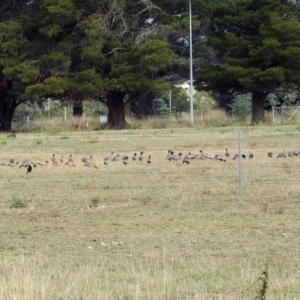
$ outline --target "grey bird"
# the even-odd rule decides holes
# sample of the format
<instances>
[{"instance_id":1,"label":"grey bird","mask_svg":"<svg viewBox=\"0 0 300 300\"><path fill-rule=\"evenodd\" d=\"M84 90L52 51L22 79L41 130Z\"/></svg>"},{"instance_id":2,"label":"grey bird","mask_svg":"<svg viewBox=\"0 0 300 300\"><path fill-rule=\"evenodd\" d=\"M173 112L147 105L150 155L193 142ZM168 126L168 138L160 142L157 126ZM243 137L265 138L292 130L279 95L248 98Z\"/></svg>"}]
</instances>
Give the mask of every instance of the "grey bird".
<instances>
[{"instance_id":1,"label":"grey bird","mask_svg":"<svg viewBox=\"0 0 300 300\"><path fill-rule=\"evenodd\" d=\"M120 155L118 153L115 157L114 155L113 158L112 157L111 161L115 162L119 160L120 159Z\"/></svg>"},{"instance_id":2,"label":"grey bird","mask_svg":"<svg viewBox=\"0 0 300 300\"><path fill-rule=\"evenodd\" d=\"M8 166L12 167L16 167L19 163L20 162L15 162L14 159L11 159L7 165Z\"/></svg>"},{"instance_id":3,"label":"grey bird","mask_svg":"<svg viewBox=\"0 0 300 300\"><path fill-rule=\"evenodd\" d=\"M111 152L111 155L107 157L104 158L104 164L107 165L108 165L108 164L113 158L113 156L114 152Z\"/></svg>"},{"instance_id":4,"label":"grey bird","mask_svg":"<svg viewBox=\"0 0 300 300\"><path fill-rule=\"evenodd\" d=\"M179 155L172 154L174 155L172 155L167 159L170 161L177 161L181 159L182 155L182 153L177 154Z\"/></svg>"},{"instance_id":5,"label":"grey bird","mask_svg":"<svg viewBox=\"0 0 300 300\"><path fill-rule=\"evenodd\" d=\"M73 162L74 161L73 156L71 153L68 160L69 162Z\"/></svg>"},{"instance_id":6,"label":"grey bird","mask_svg":"<svg viewBox=\"0 0 300 300\"><path fill-rule=\"evenodd\" d=\"M152 159L150 154L147 160L147 163L150 164L152 163Z\"/></svg>"},{"instance_id":7,"label":"grey bird","mask_svg":"<svg viewBox=\"0 0 300 300\"><path fill-rule=\"evenodd\" d=\"M215 160L220 160L218 161L226 162L226 156L224 155L216 155L215 158Z\"/></svg>"},{"instance_id":8,"label":"grey bird","mask_svg":"<svg viewBox=\"0 0 300 300\"><path fill-rule=\"evenodd\" d=\"M38 165L43 166L47 166L49 162L48 160L44 162L38 162Z\"/></svg>"},{"instance_id":9,"label":"grey bird","mask_svg":"<svg viewBox=\"0 0 300 300\"><path fill-rule=\"evenodd\" d=\"M123 156L122 159L122 161L124 165L128 165L129 164L128 160L128 156Z\"/></svg>"},{"instance_id":10,"label":"grey bird","mask_svg":"<svg viewBox=\"0 0 300 300\"><path fill-rule=\"evenodd\" d=\"M75 163L73 162L75 161L70 161L70 160L64 164L67 165L71 167L76 167Z\"/></svg>"},{"instance_id":11,"label":"grey bird","mask_svg":"<svg viewBox=\"0 0 300 300\"><path fill-rule=\"evenodd\" d=\"M88 158L83 157L81 160L82 162L87 163L92 163L93 160L92 155Z\"/></svg>"},{"instance_id":12,"label":"grey bird","mask_svg":"<svg viewBox=\"0 0 300 300\"><path fill-rule=\"evenodd\" d=\"M143 160L143 152L140 152L140 155L138 159L141 163Z\"/></svg>"},{"instance_id":13,"label":"grey bird","mask_svg":"<svg viewBox=\"0 0 300 300\"><path fill-rule=\"evenodd\" d=\"M286 155L284 151L282 152L280 152L277 156L277 158L286 158Z\"/></svg>"},{"instance_id":14,"label":"grey bird","mask_svg":"<svg viewBox=\"0 0 300 300\"><path fill-rule=\"evenodd\" d=\"M51 159L51 163L52 162L54 166L58 166L58 162L55 156L55 155L54 153Z\"/></svg>"},{"instance_id":15,"label":"grey bird","mask_svg":"<svg viewBox=\"0 0 300 300\"><path fill-rule=\"evenodd\" d=\"M187 156L185 156L183 160L183 164L190 164L190 163L192 159Z\"/></svg>"},{"instance_id":16,"label":"grey bird","mask_svg":"<svg viewBox=\"0 0 300 300\"><path fill-rule=\"evenodd\" d=\"M250 158L248 159L253 159L254 157L253 153L249 153L248 157Z\"/></svg>"},{"instance_id":17,"label":"grey bird","mask_svg":"<svg viewBox=\"0 0 300 300\"><path fill-rule=\"evenodd\" d=\"M236 159L240 156L237 154L235 154L233 158L234 159ZM246 155L244 154L241 155L243 159L246 159Z\"/></svg>"},{"instance_id":18,"label":"grey bird","mask_svg":"<svg viewBox=\"0 0 300 300\"><path fill-rule=\"evenodd\" d=\"M133 157L132 155L132 160L135 161L137 160L137 153L134 153Z\"/></svg>"},{"instance_id":19,"label":"grey bird","mask_svg":"<svg viewBox=\"0 0 300 300\"><path fill-rule=\"evenodd\" d=\"M169 149L167 155L165 159L167 159L168 160L170 156L174 155L174 151L170 150Z\"/></svg>"},{"instance_id":20,"label":"grey bird","mask_svg":"<svg viewBox=\"0 0 300 300\"><path fill-rule=\"evenodd\" d=\"M94 163L90 162L91 163L86 163L83 165L90 168L94 168L98 169L98 168Z\"/></svg>"},{"instance_id":21,"label":"grey bird","mask_svg":"<svg viewBox=\"0 0 300 300\"><path fill-rule=\"evenodd\" d=\"M20 168L24 167L28 167L32 162L28 159L24 160L23 161L19 167Z\"/></svg>"}]
</instances>

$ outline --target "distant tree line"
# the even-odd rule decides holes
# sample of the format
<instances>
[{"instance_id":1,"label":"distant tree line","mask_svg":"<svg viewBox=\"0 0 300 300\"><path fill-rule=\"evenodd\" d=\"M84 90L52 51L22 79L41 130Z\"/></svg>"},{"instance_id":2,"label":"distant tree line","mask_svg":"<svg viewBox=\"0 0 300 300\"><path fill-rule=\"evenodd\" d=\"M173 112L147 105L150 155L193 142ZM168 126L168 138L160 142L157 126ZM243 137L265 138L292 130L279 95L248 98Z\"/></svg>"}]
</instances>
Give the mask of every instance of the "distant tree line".
<instances>
[{"instance_id":1,"label":"distant tree line","mask_svg":"<svg viewBox=\"0 0 300 300\"><path fill-rule=\"evenodd\" d=\"M25 101L43 101L50 97L68 103L77 103L93 99L104 104L108 110L108 127L116 129L125 128L127 124L125 117L125 106L129 105L134 116L141 117L154 114L153 101L169 90L173 84L181 83L189 78L189 0L101 0L8 0L0 2L0 100L0 130L10 131L15 109ZM195 85L198 90L208 90L217 93L220 107L226 110L230 109L231 101L238 95L251 94L252 123L264 120L264 109L268 96L282 90L297 91L300 83L300 43L299 6L288 0L210 0L192 0L193 54L193 65L195 77Z\"/></svg>"}]
</instances>

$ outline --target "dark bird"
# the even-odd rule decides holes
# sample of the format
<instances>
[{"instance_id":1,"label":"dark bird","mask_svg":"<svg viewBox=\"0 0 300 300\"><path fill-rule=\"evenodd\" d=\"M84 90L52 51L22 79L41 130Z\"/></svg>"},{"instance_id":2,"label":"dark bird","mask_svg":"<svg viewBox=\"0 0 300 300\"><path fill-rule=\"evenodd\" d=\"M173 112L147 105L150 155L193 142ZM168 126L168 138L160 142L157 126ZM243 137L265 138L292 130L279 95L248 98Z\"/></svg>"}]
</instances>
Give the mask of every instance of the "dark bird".
<instances>
[{"instance_id":1,"label":"dark bird","mask_svg":"<svg viewBox=\"0 0 300 300\"><path fill-rule=\"evenodd\" d=\"M26 175L32 171L32 166L30 165L27 166L27 171Z\"/></svg>"},{"instance_id":2,"label":"dark bird","mask_svg":"<svg viewBox=\"0 0 300 300\"><path fill-rule=\"evenodd\" d=\"M150 164L152 163L152 159L150 154L147 160L147 163Z\"/></svg>"},{"instance_id":3,"label":"dark bird","mask_svg":"<svg viewBox=\"0 0 300 300\"><path fill-rule=\"evenodd\" d=\"M268 152L267 154L267 158L268 157L272 158L272 154L273 156L272 152Z\"/></svg>"},{"instance_id":4,"label":"dark bird","mask_svg":"<svg viewBox=\"0 0 300 300\"><path fill-rule=\"evenodd\" d=\"M60 162L63 163L64 161L63 154L60 159Z\"/></svg>"}]
</instances>

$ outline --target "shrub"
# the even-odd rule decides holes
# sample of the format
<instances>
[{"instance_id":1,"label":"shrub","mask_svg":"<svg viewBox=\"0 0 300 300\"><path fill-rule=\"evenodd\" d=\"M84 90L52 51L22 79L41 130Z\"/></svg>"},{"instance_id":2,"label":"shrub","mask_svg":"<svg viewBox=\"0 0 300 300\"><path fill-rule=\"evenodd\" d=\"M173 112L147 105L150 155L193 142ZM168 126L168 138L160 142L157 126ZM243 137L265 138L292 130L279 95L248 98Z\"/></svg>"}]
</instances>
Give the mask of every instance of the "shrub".
<instances>
[{"instance_id":1,"label":"shrub","mask_svg":"<svg viewBox=\"0 0 300 300\"><path fill-rule=\"evenodd\" d=\"M233 102L230 106L232 110L232 114L237 117L239 121L245 121L247 117L251 114L252 109L251 94L247 93L249 94L240 95L236 96L233 101Z\"/></svg>"}]
</instances>

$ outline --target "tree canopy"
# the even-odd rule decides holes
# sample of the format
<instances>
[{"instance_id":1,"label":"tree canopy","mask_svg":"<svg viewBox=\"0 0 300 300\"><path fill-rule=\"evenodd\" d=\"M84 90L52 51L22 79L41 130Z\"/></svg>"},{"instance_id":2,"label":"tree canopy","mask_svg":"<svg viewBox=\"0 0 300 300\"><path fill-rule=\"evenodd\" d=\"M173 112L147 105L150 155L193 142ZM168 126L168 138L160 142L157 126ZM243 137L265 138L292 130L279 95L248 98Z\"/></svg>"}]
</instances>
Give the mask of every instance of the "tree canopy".
<instances>
[{"instance_id":1,"label":"tree canopy","mask_svg":"<svg viewBox=\"0 0 300 300\"><path fill-rule=\"evenodd\" d=\"M22 101L52 97L56 97L66 101L83 101L87 99L95 99L104 103L108 108L108 123L111 128L122 128L126 125L124 108L127 103L141 101L148 98L152 100L163 91L169 90L171 84L185 81L189 76L189 1L183 0L104 0L100 1L88 0L0 0L0 79L7 79L1 86L0 97L0 129L9 130L14 110ZM221 93L225 91L233 95L250 92L252 96L252 119L254 123L264 119L264 105L267 95L273 92L277 87L291 89L299 86L300 76L299 20L298 7L287 0L213 0L209 2L202 0L192 0L193 44L193 65L196 85Z\"/></svg>"},{"instance_id":2,"label":"tree canopy","mask_svg":"<svg viewBox=\"0 0 300 300\"><path fill-rule=\"evenodd\" d=\"M300 42L299 38L300 28L293 11L294 7L289 1L271 0L238 0L231 1L226 5L219 3L212 7L210 30L208 37L208 45L217 51L217 55L223 59L220 63L207 66L199 70L211 89L223 87L232 88L238 93L252 92L252 123L264 120L264 105L267 95L279 87L293 88L299 85L300 79Z\"/></svg>"},{"instance_id":3,"label":"tree canopy","mask_svg":"<svg viewBox=\"0 0 300 300\"><path fill-rule=\"evenodd\" d=\"M142 2L136 6L140 7L133 16L125 9L127 1L109 0L98 2L93 1L61 0L34 0L25 2L19 2L18 13L8 13L1 16L0 30L2 34L0 62L0 72L7 78L13 82L13 91L29 99L36 99L45 96L56 96L72 101L81 101L92 98L102 100L110 110L108 121L111 127L125 127L124 110L124 96L130 92L139 93L149 90L153 91L167 88L168 84L162 80L157 80L158 72L170 65L175 57L167 41L156 35L149 37L145 34L141 24L145 24L141 11L145 12L150 8ZM11 6L16 2L10 1Z\"/></svg>"}]
</instances>

